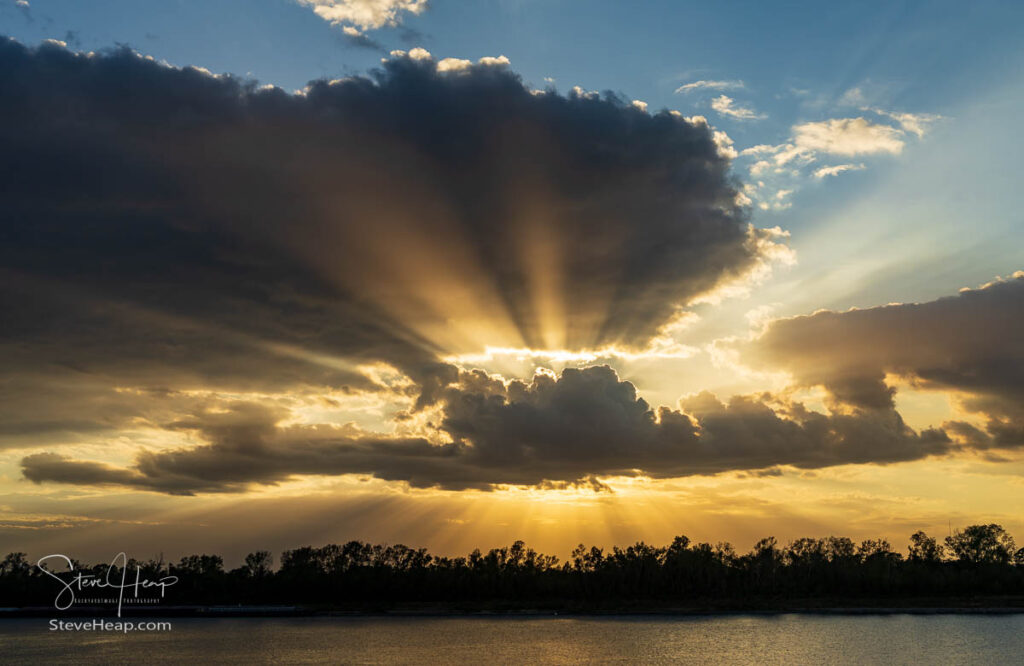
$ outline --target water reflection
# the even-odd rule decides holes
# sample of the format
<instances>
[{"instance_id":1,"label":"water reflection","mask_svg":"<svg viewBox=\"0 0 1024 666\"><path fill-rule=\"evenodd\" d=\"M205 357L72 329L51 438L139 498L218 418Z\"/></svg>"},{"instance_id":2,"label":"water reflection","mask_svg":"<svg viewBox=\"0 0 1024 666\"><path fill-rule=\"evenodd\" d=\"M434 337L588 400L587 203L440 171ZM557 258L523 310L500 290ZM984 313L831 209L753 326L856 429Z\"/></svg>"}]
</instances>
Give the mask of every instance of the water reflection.
<instances>
[{"instance_id":1,"label":"water reflection","mask_svg":"<svg viewBox=\"0 0 1024 666\"><path fill-rule=\"evenodd\" d=\"M763 616L623 617L519 617L361 618L174 619L171 633L119 634L87 632L50 632L45 619L0 620L0 653L5 664L73 663L94 664L141 662L152 664L191 663L387 664L640 663L828 663L843 664L1020 663L1024 652L1024 615L839 616L771 615Z\"/></svg>"}]
</instances>

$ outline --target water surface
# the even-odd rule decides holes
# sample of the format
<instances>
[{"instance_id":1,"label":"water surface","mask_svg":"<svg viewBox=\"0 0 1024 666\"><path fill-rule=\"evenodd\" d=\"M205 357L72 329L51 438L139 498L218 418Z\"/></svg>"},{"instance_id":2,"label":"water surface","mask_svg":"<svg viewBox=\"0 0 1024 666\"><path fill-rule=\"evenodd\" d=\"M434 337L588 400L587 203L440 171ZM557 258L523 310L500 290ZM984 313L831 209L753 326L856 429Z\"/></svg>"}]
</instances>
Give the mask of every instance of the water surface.
<instances>
[{"instance_id":1,"label":"water surface","mask_svg":"<svg viewBox=\"0 0 1024 666\"><path fill-rule=\"evenodd\" d=\"M0 661L6 664L106 664L129 663L165 664L192 663L386 664L654 663L887 664L981 664L1024 663L1024 615L916 615L854 616L787 614L758 616L470 617L230 618L216 619L171 619L173 630L159 633L49 632L47 619L0 619Z\"/></svg>"}]
</instances>

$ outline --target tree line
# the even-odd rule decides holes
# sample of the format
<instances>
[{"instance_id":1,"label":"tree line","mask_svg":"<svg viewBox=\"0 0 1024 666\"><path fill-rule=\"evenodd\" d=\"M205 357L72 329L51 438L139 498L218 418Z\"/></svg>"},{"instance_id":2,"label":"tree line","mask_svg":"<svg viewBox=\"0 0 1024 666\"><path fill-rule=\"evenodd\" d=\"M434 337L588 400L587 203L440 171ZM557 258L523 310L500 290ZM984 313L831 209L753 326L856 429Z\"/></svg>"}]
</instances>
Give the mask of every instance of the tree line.
<instances>
[{"instance_id":1,"label":"tree line","mask_svg":"<svg viewBox=\"0 0 1024 666\"><path fill-rule=\"evenodd\" d=\"M309 546L283 551L277 567L269 551L251 552L240 567L226 571L220 555L188 555L176 563L128 560L129 582L138 574L144 579L176 578L163 603L175 605L281 604L381 609L398 603L501 604L536 607L612 607L646 602L673 603L745 602L776 599L838 599L920 597L938 599L954 597L1024 595L1024 548L1016 549L1013 537L997 524L968 526L941 542L920 531L912 535L906 555L896 552L885 539L867 539L858 544L846 537L800 538L782 547L773 536L759 540L749 552L740 555L729 543L693 543L683 535L661 548L641 542L609 550L579 545L565 562L527 547L522 541L484 553L477 549L465 557L445 557L401 545L376 545L358 541L314 547ZM60 584L20 553L10 553L0 562L0 606L48 606ZM86 565L73 560L74 572L104 578L111 572L111 564ZM70 581L71 572L54 572ZM116 566L112 579L120 580Z\"/></svg>"}]
</instances>

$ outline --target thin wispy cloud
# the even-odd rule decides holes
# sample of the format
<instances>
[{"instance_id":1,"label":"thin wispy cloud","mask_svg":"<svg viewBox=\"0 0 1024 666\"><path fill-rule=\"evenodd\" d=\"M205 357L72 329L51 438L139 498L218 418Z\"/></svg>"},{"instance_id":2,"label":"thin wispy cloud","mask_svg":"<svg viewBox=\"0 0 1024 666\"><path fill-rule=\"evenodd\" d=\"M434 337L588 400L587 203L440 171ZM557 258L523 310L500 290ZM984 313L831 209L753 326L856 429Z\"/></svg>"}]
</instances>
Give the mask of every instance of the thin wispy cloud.
<instances>
[{"instance_id":1,"label":"thin wispy cloud","mask_svg":"<svg viewBox=\"0 0 1024 666\"><path fill-rule=\"evenodd\" d=\"M896 121L902 130L914 134L919 138L923 138L925 134L930 128L931 124L943 118L937 114L896 112L892 112L876 107L863 107L862 110L869 111Z\"/></svg>"},{"instance_id":2,"label":"thin wispy cloud","mask_svg":"<svg viewBox=\"0 0 1024 666\"><path fill-rule=\"evenodd\" d=\"M860 164L845 164L823 167L816 169L813 173L813 177L819 180L831 176L836 176L843 172L863 170L867 167L862 163Z\"/></svg>"},{"instance_id":3,"label":"thin wispy cloud","mask_svg":"<svg viewBox=\"0 0 1024 666\"><path fill-rule=\"evenodd\" d=\"M759 158L750 168L751 175L759 176L773 168L779 170L812 163L821 155L853 156L886 154L897 155L901 153L905 144L903 130L888 125L876 124L861 117L832 119L795 125L789 142L777 145L760 144L743 150L740 155ZM846 165L837 172L851 169L853 165ZM836 175L827 171L822 175Z\"/></svg>"},{"instance_id":4,"label":"thin wispy cloud","mask_svg":"<svg viewBox=\"0 0 1024 666\"><path fill-rule=\"evenodd\" d=\"M896 122L900 129L914 135L920 139L928 132L932 124L944 117L940 115L931 113L916 113L887 110L885 100L892 98L892 93L886 87L866 82L867 83L849 89L843 93L836 102L837 107L856 107L861 111L875 114Z\"/></svg>"},{"instance_id":5,"label":"thin wispy cloud","mask_svg":"<svg viewBox=\"0 0 1024 666\"><path fill-rule=\"evenodd\" d=\"M896 121L897 125L875 122L863 117L830 119L801 123L793 126L789 140L780 144L758 144L739 151L739 157L751 158L748 168L749 176L759 180L743 193L762 210L784 210L791 201L780 202L777 192L789 193L799 188L802 180L808 176L820 180L846 172L867 169L866 163L846 163L817 166L818 161L828 156L845 157L892 156L902 154L909 133L921 139L928 124L940 117L933 114L903 114L886 112L880 109L870 109L879 115ZM731 108L731 100L724 98L730 103L724 108ZM813 164L813 170L806 170Z\"/></svg>"},{"instance_id":6,"label":"thin wispy cloud","mask_svg":"<svg viewBox=\"0 0 1024 666\"><path fill-rule=\"evenodd\" d=\"M676 94L683 94L703 89L710 90L727 90L744 88L746 84L741 80L700 80L682 85L675 89Z\"/></svg>"}]
</instances>

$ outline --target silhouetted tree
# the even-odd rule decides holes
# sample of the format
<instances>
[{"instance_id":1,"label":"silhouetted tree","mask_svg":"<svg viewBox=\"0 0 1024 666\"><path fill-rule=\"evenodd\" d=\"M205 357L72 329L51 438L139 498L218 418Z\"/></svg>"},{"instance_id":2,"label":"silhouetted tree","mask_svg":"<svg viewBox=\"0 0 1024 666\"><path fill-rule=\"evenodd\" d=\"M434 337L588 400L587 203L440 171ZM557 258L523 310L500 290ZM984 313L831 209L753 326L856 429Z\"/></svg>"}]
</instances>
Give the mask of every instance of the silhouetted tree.
<instances>
[{"instance_id":1,"label":"silhouetted tree","mask_svg":"<svg viewBox=\"0 0 1024 666\"><path fill-rule=\"evenodd\" d=\"M996 524L974 525L955 531L953 535L946 538L946 544L950 551L959 561L974 564L983 564L987 563L1004 564L1011 561L1016 549L1013 538L1000 526Z\"/></svg>"},{"instance_id":2,"label":"silhouetted tree","mask_svg":"<svg viewBox=\"0 0 1024 666\"><path fill-rule=\"evenodd\" d=\"M270 574L272 569L273 559L269 551L262 550L250 553L245 557L245 566L246 574L252 578L261 578Z\"/></svg>"},{"instance_id":3,"label":"silhouetted tree","mask_svg":"<svg viewBox=\"0 0 1024 666\"><path fill-rule=\"evenodd\" d=\"M682 534L662 548L641 542L625 547L613 547L610 552L579 544L564 565L556 557L537 552L521 541L482 553L478 548L466 557L434 557L424 549L359 542L302 547L282 552L278 571L268 550L249 553L240 567L225 573L220 556L191 554L170 567L161 559L128 563L129 571L138 567L149 580L169 575L179 578L166 597L176 604L299 604L377 609L398 603L416 602L528 606L624 608L636 603L691 604L709 603L762 604L784 597L821 599L823 603L843 603L842 599L927 596L933 599L980 595L1024 595L1024 549L1016 550L1011 536L997 524L967 526L946 540L954 560L944 561L942 546L923 532L912 534L906 561L883 539L865 539L857 545L847 537L799 538L780 549L774 536L759 540L749 552L740 556L729 543L694 543ZM0 606L39 605L51 603L54 581L29 562L23 553L10 553L0 563ZM74 569L103 577L109 564L85 565L74 561Z\"/></svg>"},{"instance_id":4,"label":"silhouetted tree","mask_svg":"<svg viewBox=\"0 0 1024 666\"><path fill-rule=\"evenodd\" d=\"M26 554L22 552L15 552L7 554L2 562L0 562L0 575L11 576L26 575L32 567L26 559Z\"/></svg>"},{"instance_id":5,"label":"silhouetted tree","mask_svg":"<svg viewBox=\"0 0 1024 666\"><path fill-rule=\"evenodd\" d=\"M924 531L919 531L910 536L910 544L908 548L909 553L908 560L915 562L932 563L938 563L944 558L944 550L943 546L937 543L936 539L929 537Z\"/></svg>"}]
</instances>

